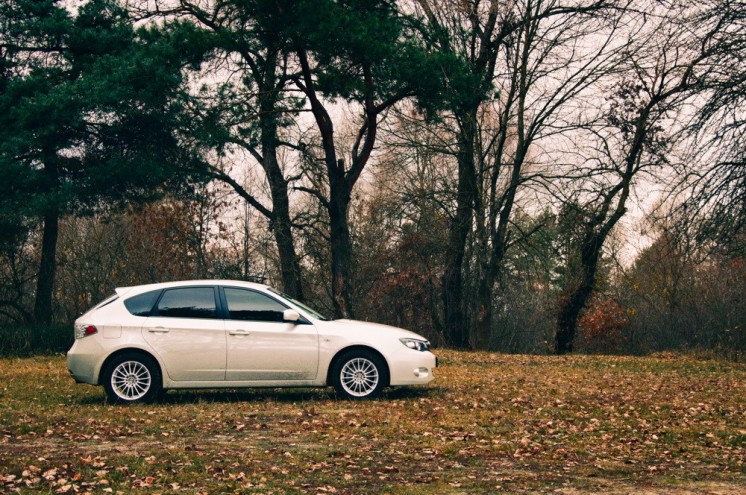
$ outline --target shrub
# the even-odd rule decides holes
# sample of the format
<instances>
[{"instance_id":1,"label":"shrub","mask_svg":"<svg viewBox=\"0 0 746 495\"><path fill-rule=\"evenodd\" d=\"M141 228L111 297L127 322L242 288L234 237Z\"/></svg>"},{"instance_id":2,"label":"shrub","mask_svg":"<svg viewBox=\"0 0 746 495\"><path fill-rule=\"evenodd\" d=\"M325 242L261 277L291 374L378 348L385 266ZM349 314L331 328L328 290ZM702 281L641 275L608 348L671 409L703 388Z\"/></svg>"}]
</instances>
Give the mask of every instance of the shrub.
<instances>
[{"instance_id":1,"label":"shrub","mask_svg":"<svg viewBox=\"0 0 746 495\"><path fill-rule=\"evenodd\" d=\"M65 352L71 347L74 339L72 328L67 325L55 325L53 326L6 326L0 327L0 356L13 356L17 357Z\"/></svg>"}]
</instances>

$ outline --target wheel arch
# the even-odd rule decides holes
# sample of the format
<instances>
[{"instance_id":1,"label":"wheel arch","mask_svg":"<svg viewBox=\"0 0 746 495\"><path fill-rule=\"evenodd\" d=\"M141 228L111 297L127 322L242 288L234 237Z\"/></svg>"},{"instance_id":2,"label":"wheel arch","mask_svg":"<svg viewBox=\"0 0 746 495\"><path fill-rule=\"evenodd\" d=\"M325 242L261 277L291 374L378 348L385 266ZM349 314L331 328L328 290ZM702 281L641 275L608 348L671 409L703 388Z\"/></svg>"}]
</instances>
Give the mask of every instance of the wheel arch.
<instances>
[{"instance_id":1,"label":"wheel arch","mask_svg":"<svg viewBox=\"0 0 746 495\"><path fill-rule=\"evenodd\" d=\"M326 382L327 385L333 385L333 376L332 376L338 362L342 356L348 353L356 351L363 351L371 353L377 356L384 363L385 369L383 370L384 374L383 386L390 386L390 364L383 354L374 348L366 345L350 345L352 346L345 347L336 352L336 353L330 361L327 371Z\"/></svg>"},{"instance_id":2,"label":"wheel arch","mask_svg":"<svg viewBox=\"0 0 746 495\"><path fill-rule=\"evenodd\" d=\"M135 347L126 347L115 351L106 357L99 370L98 377L98 385L104 385L105 371L111 362L114 359L121 355L130 353L143 355L153 360L157 365L161 380L161 386L165 385L165 376L163 367L160 362L154 354L143 349Z\"/></svg>"}]
</instances>

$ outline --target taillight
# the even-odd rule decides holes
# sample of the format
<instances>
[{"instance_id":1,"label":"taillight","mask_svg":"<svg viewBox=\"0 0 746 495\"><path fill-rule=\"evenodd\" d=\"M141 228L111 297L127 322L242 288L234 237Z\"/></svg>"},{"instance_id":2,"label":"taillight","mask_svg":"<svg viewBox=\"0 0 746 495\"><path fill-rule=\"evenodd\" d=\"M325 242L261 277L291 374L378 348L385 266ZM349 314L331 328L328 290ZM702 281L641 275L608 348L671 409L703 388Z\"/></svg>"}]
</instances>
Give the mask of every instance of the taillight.
<instances>
[{"instance_id":1,"label":"taillight","mask_svg":"<svg viewBox=\"0 0 746 495\"><path fill-rule=\"evenodd\" d=\"M98 332L97 328L93 325L75 325L75 338L78 339L95 334Z\"/></svg>"}]
</instances>

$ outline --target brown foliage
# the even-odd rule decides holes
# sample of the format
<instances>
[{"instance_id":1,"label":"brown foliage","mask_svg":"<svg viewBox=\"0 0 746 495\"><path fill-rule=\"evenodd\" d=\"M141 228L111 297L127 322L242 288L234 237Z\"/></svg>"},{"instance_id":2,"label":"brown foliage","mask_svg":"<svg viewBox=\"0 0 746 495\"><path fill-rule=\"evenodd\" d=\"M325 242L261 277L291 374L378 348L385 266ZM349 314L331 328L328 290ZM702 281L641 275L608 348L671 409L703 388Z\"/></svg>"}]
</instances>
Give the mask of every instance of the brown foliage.
<instances>
[{"instance_id":1,"label":"brown foliage","mask_svg":"<svg viewBox=\"0 0 746 495\"><path fill-rule=\"evenodd\" d=\"M590 352L615 353L621 352L625 348L626 331L630 324L628 313L617 301L597 293L592 296L589 306L584 312L579 321L579 327L583 349Z\"/></svg>"}]
</instances>

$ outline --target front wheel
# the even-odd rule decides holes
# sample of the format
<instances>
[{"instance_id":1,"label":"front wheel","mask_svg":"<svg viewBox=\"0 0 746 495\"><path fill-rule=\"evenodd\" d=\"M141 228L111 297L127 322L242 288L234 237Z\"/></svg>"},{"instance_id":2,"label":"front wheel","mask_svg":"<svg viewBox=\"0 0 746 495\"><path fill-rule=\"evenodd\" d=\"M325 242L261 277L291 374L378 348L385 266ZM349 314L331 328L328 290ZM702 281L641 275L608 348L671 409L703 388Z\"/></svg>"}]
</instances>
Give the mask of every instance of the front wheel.
<instances>
[{"instance_id":1,"label":"front wheel","mask_svg":"<svg viewBox=\"0 0 746 495\"><path fill-rule=\"evenodd\" d=\"M347 399L354 400L372 399L380 394L386 382L387 370L380 357L370 352L360 350L346 353L336 362L332 378L334 388L339 395Z\"/></svg>"},{"instance_id":2,"label":"front wheel","mask_svg":"<svg viewBox=\"0 0 746 495\"><path fill-rule=\"evenodd\" d=\"M152 358L138 353L127 353L116 357L107 366L104 378L104 386L109 403L126 404L143 402L148 403L156 399L161 392L162 386L159 366Z\"/></svg>"}]
</instances>

